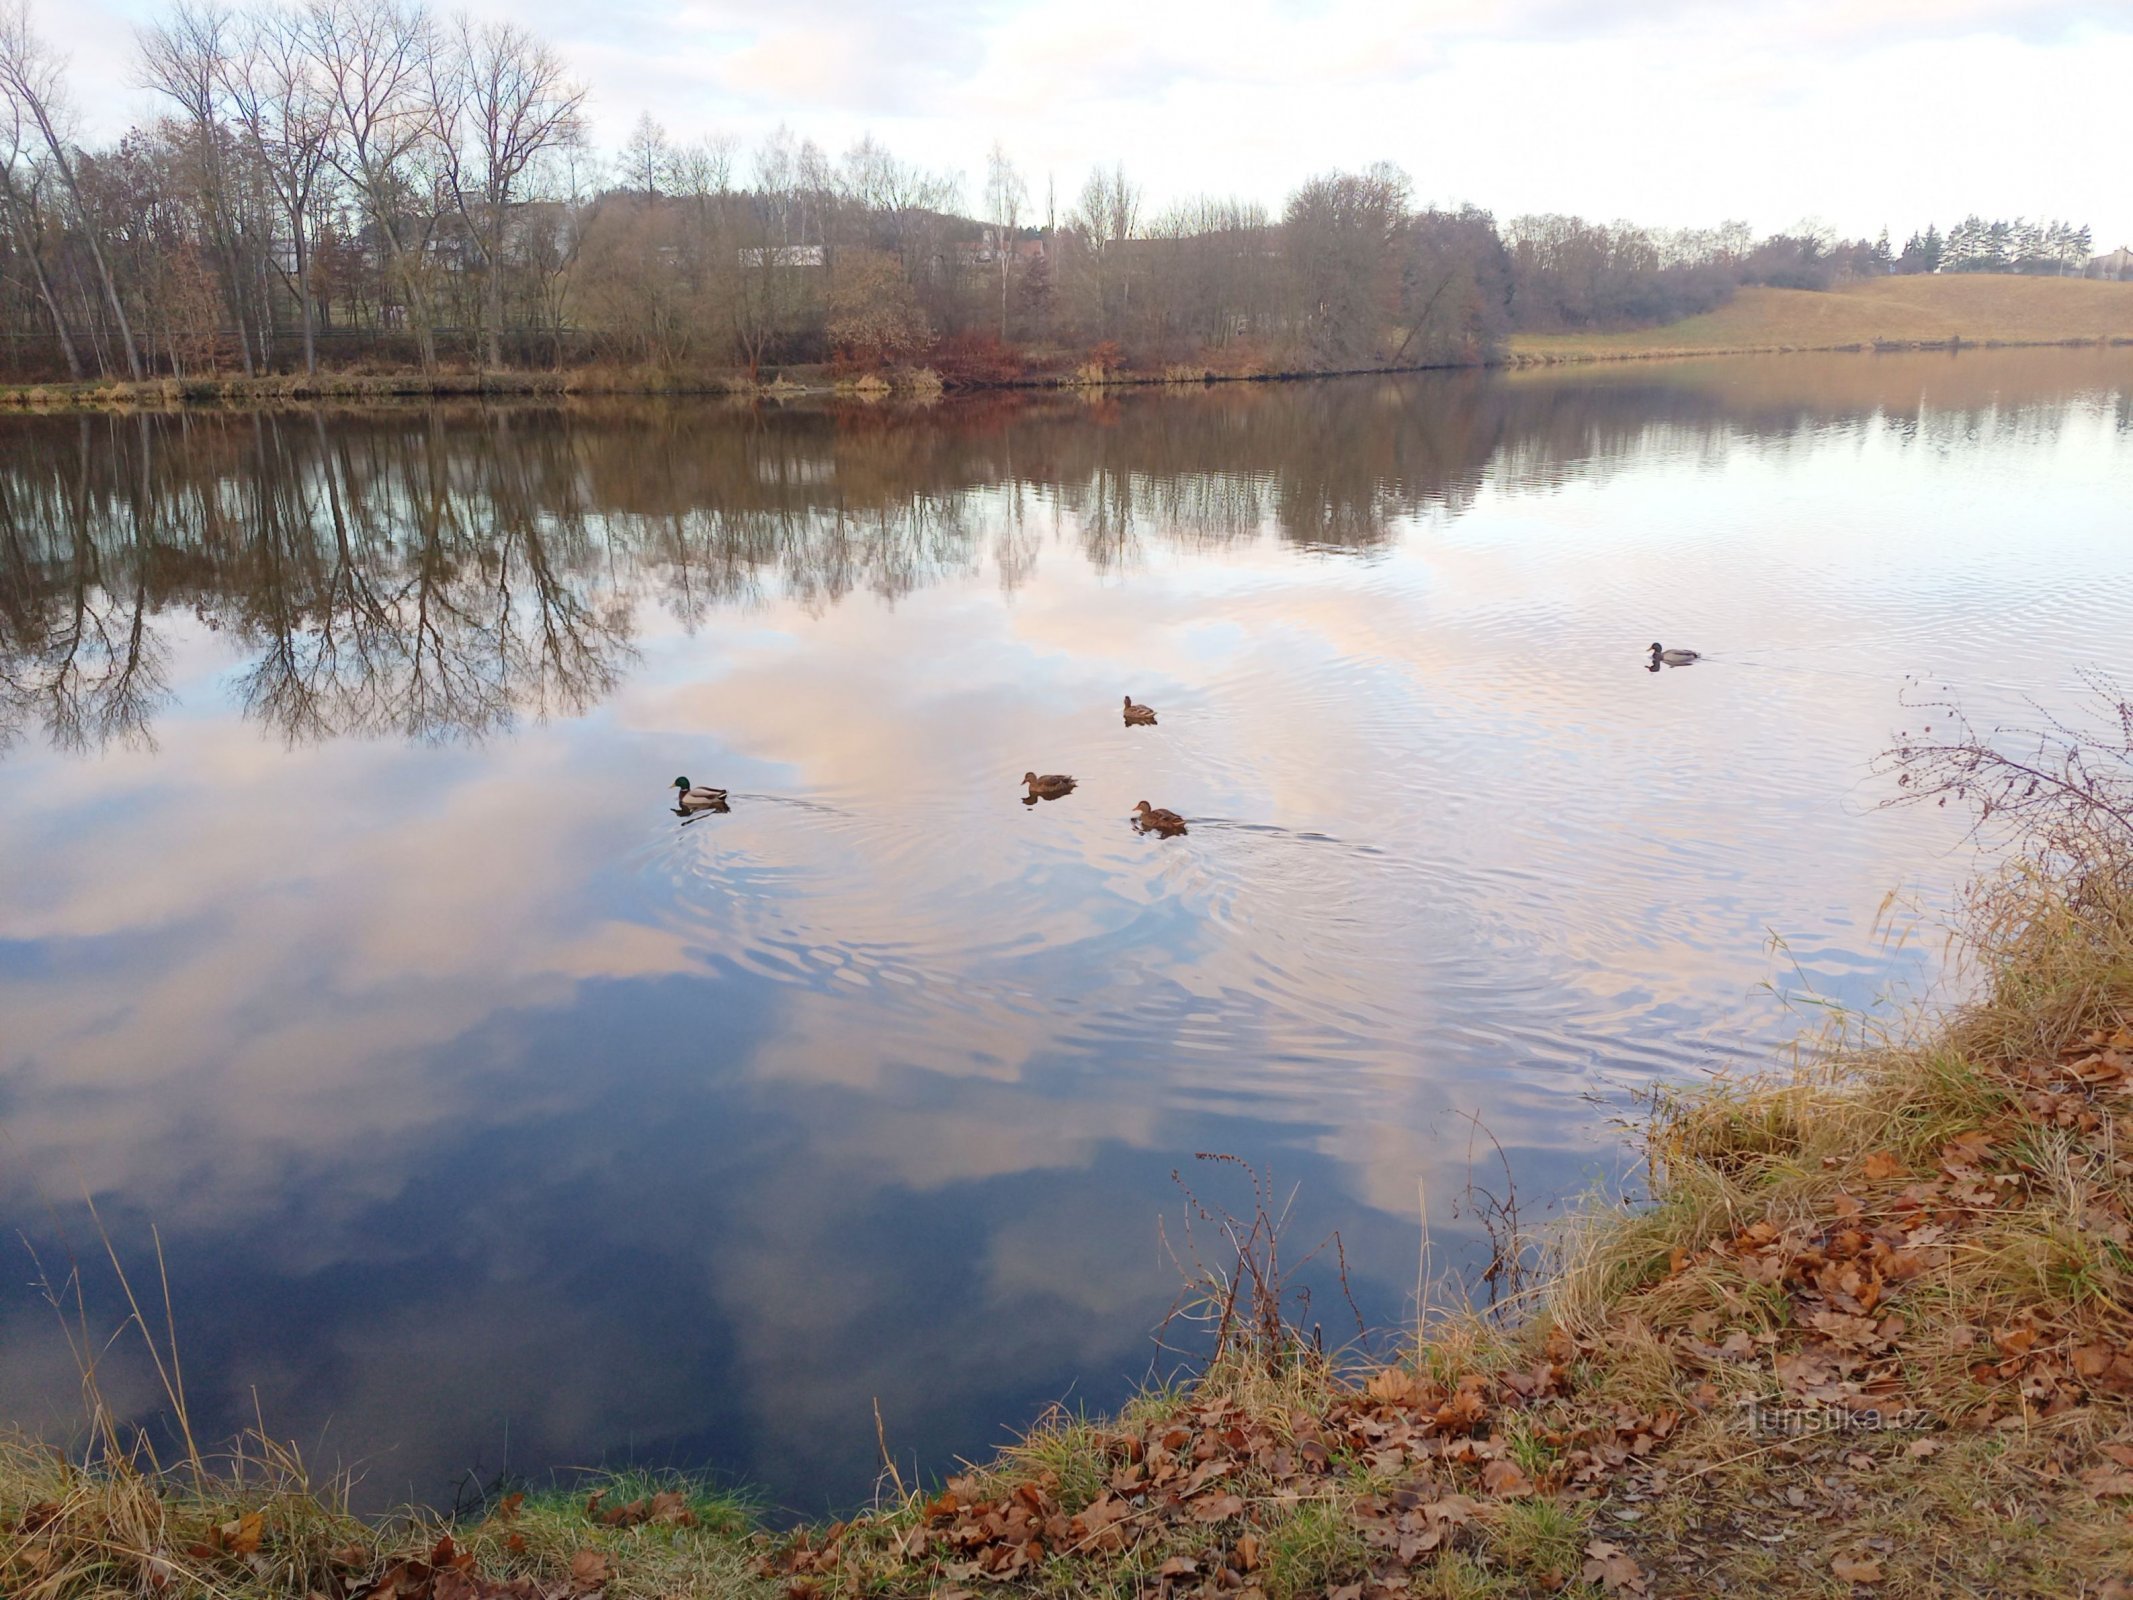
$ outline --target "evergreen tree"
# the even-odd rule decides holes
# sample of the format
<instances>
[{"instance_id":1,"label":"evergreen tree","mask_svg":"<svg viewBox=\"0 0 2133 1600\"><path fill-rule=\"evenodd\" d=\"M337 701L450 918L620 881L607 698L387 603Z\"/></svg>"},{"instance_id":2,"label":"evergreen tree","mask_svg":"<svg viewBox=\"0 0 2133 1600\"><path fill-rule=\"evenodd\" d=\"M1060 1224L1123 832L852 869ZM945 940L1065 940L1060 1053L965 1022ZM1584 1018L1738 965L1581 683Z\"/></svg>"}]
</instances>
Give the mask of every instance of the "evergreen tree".
<instances>
[{"instance_id":1,"label":"evergreen tree","mask_svg":"<svg viewBox=\"0 0 2133 1600\"><path fill-rule=\"evenodd\" d=\"M1944 245L1936 226L1930 225L1923 234L1914 232L1907 240L1901 254L1895 262L1894 271L1908 275L1932 273L1940 269Z\"/></svg>"}]
</instances>

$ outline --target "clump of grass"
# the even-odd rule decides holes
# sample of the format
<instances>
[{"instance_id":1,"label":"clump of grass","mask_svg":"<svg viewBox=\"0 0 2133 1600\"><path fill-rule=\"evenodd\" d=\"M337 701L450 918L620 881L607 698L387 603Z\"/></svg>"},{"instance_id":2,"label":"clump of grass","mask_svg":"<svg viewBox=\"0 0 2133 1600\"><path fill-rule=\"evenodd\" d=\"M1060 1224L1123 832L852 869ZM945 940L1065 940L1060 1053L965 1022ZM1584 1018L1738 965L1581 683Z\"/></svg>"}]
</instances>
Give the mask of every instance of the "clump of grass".
<instances>
[{"instance_id":1,"label":"clump of grass","mask_svg":"<svg viewBox=\"0 0 2133 1600\"><path fill-rule=\"evenodd\" d=\"M1298 1600L1304 1596L1321 1594L1365 1570L1368 1553L1353 1519L1335 1501L1305 1502L1274 1518L1265 1526L1262 1583L1269 1600Z\"/></svg>"},{"instance_id":2,"label":"clump of grass","mask_svg":"<svg viewBox=\"0 0 2133 1600\"><path fill-rule=\"evenodd\" d=\"M117 1594L284 1596L336 1591L342 1578L370 1563L376 1549L376 1531L348 1513L342 1485L317 1483L290 1451L258 1439L243 1455L190 1460L182 1472L160 1471L145 1463L140 1447L111 1450L108 1435L91 1462L76 1460L45 1444L17 1436L0 1439L0 1580L0 1591L14 1600L63 1600Z\"/></svg>"}]
</instances>

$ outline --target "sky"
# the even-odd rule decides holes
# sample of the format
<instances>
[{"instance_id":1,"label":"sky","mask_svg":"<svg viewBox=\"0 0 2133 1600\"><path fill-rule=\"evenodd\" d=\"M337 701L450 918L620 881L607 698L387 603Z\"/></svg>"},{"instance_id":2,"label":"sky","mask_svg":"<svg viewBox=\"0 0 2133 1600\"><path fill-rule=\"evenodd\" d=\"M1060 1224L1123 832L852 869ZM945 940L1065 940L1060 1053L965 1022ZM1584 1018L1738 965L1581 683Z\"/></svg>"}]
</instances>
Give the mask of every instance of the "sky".
<instances>
[{"instance_id":1,"label":"sky","mask_svg":"<svg viewBox=\"0 0 2133 1600\"><path fill-rule=\"evenodd\" d=\"M683 142L722 131L749 147L783 125L836 153L870 132L905 159L961 174L966 204L978 203L986 150L998 139L1024 174L1039 214L1052 181L1063 213L1092 164L1123 161L1153 209L1197 193L1234 195L1275 206L1310 174L1389 159L1410 173L1419 200L1483 205L1501 218L1552 210L1673 228L1740 218L1765 231L1813 220L1853 237L1947 225L1969 213L2088 222L2098 250L2133 242L2132 124L2133 0L1074 0L606 0L470 0L474 14L511 15L549 39L588 87L594 137L611 150L647 110ZM33 0L40 29L73 59L73 86L87 136L110 136L152 112L132 64L132 30L161 0Z\"/></svg>"}]
</instances>

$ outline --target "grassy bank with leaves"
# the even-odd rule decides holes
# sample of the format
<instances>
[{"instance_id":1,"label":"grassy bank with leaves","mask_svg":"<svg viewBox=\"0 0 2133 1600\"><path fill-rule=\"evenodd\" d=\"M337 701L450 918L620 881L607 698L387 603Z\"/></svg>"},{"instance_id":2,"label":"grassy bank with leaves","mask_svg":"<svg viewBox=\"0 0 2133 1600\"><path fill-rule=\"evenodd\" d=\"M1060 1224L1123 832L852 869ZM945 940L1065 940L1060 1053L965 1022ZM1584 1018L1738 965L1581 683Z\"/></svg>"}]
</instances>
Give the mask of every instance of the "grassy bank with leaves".
<instances>
[{"instance_id":1,"label":"grassy bank with leaves","mask_svg":"<svg viewBox=\"0 0 2133 1600\"><path fill-rule=\"evenodd\" d=\"M931 1487L893 1485L851 1521L772 1535L735 1504L677 1483L618 1483L592 1495L505 1496L468 1515L359 1522L288 1453L253 1441L239 1459L187 1458L161 1471L106 1417L69 1459L21 1440L0 1448L0 1592L15 1600L145 1595L264 1600L633 1600L649 1596L1126 1595L1293 1597L1628 1595L2133 1596L2133 849L2096 835L1990 878L1972 895L1960 946L1978 1000L1904 1038L1836 1048L1805 1070L1664 1094L1650 1107L1648 1201L1596 1208L1564 1232L1551 1280L1513 1323L1472 1314L1439 1317L1389 1365L1331 1362L1286 1329L1265 1239L1247 1240L1210 1301L1223 1312L1222 1354L1196 1385L1143 1396L1114 1418L1049 1417L1012 1449ZM1967 778L1960 753L1930 779L1959 797Z\"/></svg>"},{"instance_id":2,"label":"grassy bank with leaves","mask_svg":"<svg viewBox=\"0 0 2133 1600\"><path fill-rule=\"evenodd\" d=\"M1957 345L2036 345L2133 343L2133 283L1994 275L1919 275L1857 281L1826 291L1743 286L1729 303L1710 312L1654 328L1595 333L1516 334L1510 342L1512 365L1797 351L1951 348Z\"/></svg>"}]
</instances>

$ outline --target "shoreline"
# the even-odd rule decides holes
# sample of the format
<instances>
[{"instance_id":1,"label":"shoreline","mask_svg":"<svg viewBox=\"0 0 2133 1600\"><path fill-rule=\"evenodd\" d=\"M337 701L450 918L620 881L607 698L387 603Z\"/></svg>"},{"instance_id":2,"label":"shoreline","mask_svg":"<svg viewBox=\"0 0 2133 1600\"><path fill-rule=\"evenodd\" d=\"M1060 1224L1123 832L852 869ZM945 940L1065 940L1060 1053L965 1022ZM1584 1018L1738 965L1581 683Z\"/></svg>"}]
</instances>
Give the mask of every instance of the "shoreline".
<instances>
[{"instance_id":1,"label":"shoreline","mask_svg":"<svg viewBox=\"0 0 2133 1600\"><path fill-rule=\"evenodd\" d=\"M2045 349L2100 350L2133 348L2133 335L2043 339L2002 338L1892 339L1822 343L1539 345L1535 340L1567 337L1519 335L1497 359L1474 364L1230 373L1198 368L1110 373L1098 379L1079 374L945 383L865 376L857 379L810 376L753 383L737 372L682 377L616 376L592 371L356 374L0 384L0 416L234 410L356 402L648 399L718 399L744 403L833 400L853 404L922 403L987 394L1037 393L1063 395L1252 384L1278 384L1451 372L1521 373L1566 367L1804 354L1878 355Z\"/></svg>"},{"instance_id":2,"label":"shoreline","mask_svg":"<svg viewBox=\"0 0 2133 1600\"><path fill-rule=\"evenodd\" d=\"M1502 363L1435 366L1408 365L1346 369L1230 372L1178 364L1158 372L1121 370L1094 377L1081 372L948 382L928 370L887 375L781 377L756 383L737 370L668 377L611 374L595 368L532 372L334 374L0 384L0 414L210 409L342 401L476 399L716 398L750 402L833 399L855 403L920 402L985 393L1092 393L1129 389L1196 388L1225 384L1268 384L1441 371L1488 371Z\"/></svg>"}]
</instances>

